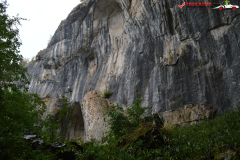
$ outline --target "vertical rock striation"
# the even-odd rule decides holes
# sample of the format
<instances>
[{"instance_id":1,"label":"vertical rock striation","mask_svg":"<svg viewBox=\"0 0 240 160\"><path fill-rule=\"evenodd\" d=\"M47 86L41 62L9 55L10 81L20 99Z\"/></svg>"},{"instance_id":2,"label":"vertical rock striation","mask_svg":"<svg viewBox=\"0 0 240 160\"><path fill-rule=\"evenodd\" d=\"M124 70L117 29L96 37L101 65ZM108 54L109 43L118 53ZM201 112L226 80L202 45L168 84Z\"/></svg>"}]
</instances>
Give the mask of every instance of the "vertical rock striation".
<instances>
[{"instance_id":1,"label":"vertical rock striation","mask_svg":"<svg viewBox=\"0 0 240 160\"><path fill-rule=\"evenodd\" d=\"M31 77L30 92L43 96L49 93L52 98L58 98L60 94L67 96L71 102L83 103L83 98L87 92L94 90L103 91L108 87L113 93L109 100L122 104L129 105L133 103L135 99L140 97L144 98L143 105L152 107L151 114L172 110L176 110L187 104L202 104L212 107L220 113L239 102L240 88L240 71L239 67L240 49L240 10L227 10L223 11L213 10L209 7L185 7L179 9L178 5L183 1L163 0L90 0L75 7L65 20L61 22L46 49L38 53L36 61L28 66ZM237 0L234 0L230 3L239 5Z\"/></svg>"}]
</instances>

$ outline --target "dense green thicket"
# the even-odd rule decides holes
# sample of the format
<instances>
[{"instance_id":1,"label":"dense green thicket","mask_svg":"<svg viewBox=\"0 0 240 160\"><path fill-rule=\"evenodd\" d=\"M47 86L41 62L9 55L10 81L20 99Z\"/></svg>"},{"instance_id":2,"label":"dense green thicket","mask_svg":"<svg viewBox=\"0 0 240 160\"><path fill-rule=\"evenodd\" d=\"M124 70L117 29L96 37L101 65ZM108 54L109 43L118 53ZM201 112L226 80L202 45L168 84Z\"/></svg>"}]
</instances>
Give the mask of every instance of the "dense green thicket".
<instances>
[{"instance_id":1,"label":"dense green thicket","mask_svg":"<svg viewBox=\"0 0 240 160\"><path fill-rule=\"evenodd\" d=\"M110 134L113 135L114 135L115 139L117 139L121 138L127 134L132 132L138 127L142 124L146 123L154 119L150 116L144 117L140 117L143 116L148 107L141 107L141 105L142 99L137 99L132 106L127 106L125 113L122 108L117 105L118 106L112 106L108 107L106 114L110 117L109 123L110 129Z\"/></svg>"},{"instance_id":2,"label":"dense green thicket","mask_svg":"<svg viewBox=\"0 0 240 160\"><path fill-rule=\"evenodd\" d=\"M161 120L157 120L150 116L146 116L147 107L141 107L142 99L137 99L135 103L131 106L127 106L125 112L120 106L110 106L106 113L110 117L109 121L110 129L107 136L102 139L102 142L97 142L93 140L84 144L80 147L74 142L66 142L66 146L56 151L51 151L51 144L57 141L63 141L67 128L61 128L62 132L55 132L60 128L60 124L64 123L66 119L71 119L71 109L65 97L61 97L62 105L62 109L57 116L48 115L45 121L41 119L45 111L46 105L38 95L27 93L28 88L24 86L29 83L27 76L27 71L20 63L23 58L18 54L21 43L18 37L19 30L16 25L20 25L20 20L25 20L18 17L10 18L6 13L7 3L0 3L0 110L0 159L60 159L65 153L78 152L77 159L108 159L112 160L153 159L214 159L215 156L228 150L231 150L237 153L234 159L239 159L240 147L240 110L238 106L235 110L227 112L227 113L212 120L206 120L197 124L183 127L169 128L164 128ZM38 148L33 146L27 141L23 139L23 135L27 131L37 135L45 142L44 146ZM106 90L105 96L110 94Z\"/></svg>"},{"instance_id":3,"label":"dense green thicket","mask_svg":"<svg viewBox=\"0 0 240 160\"><path fill-rule=\"evenodd\" d=\"M173 157L176 159L196 159L207 158L211 159L218 154L228 150L231 150L235 152L240 153L240 107L236 107L236 110L226 112L225 114L217 117L213 120L206 120L198 123L198 124L182 127L178 127L168 132L170 134L165 138L166 142L166 146L162 150L164 155Z\"/></svg>"},{"instance_id":4,"label":"dense green thicket","mask_svg":"<svg viewBox=\"0 0 240 160\"><path fill-rule=\"evenodd\" d=\"M9 17L6 12L7 6L6 2L2 2L0 5L0 159L45 159L54 157L54 154L46 154L40 149L42 148L34 149L23 137L27 130L29 133L33 133L45 141L45 143L53 143L56 139L59 140L59 135L54 135L49 133L56 133L54 131L59 128L59 123L52 123L55 117L50 115L44 120L41 119L46 109L46 105L38 95L34 94L29 94L26 86L29 82L27 76L28 75L27 70L21 63L23 61L23 57L19 53L19 48L21 44L19 40L19 31L18 26L21 25L20 21L25 19L18 17ZM66 116L66 114L69 110L66 106L66 99L62 98L63 104L59 116L60 120Z\"/></svg>"},{"instance_id":5,"label":"dense green thicket","mask_svg":"<svg viewBox=\"0 0 240 160\"><path fill-rule=\"evenodd\" d=\"M78 156L78 159L134 159L139 158L144 159L151 156L150 151L144 149L142 145L145 141L138 139L140 135L144 135L152 126L153 116L145 116L146 110L150 107L141 107L142 99L137 99L132 106L127 106L125 112L121 107L117 106L109 106L106 113L110 118L108 122L110 126L110 131L108 132L108 136L104 137L101 142L97 142L94 140L81 145L85 148ZM140 132L142 134L136 134Z\"/></svg>"},{"instance_id":6,"label":"dense green thicket","mask_svg":"<svg viewBox=\"0 0 240 160\"><path fill-rule=\"evenodd\" d=\"M142 100L138 99L133 106L129 106L125 113L123 111L119 106L111 106L107 113L111 118L109 122L110 126L110 134L101 143L108 142L104 145L101 145L93 140L92 141L82 145L85 149L79 155L79 159L124 159L128 160L139 159L187 159L214 159L216 156L229 150L236 152L235 159L239 159L240 147L240 107L236 107L235 110L226 112L224 115L218 116L212 120L205 120L197 124L184 126L185 127L165 128L163 127L163 123L155 121L155 124L159 123L160 128L151 123L152 117L145 118L141 117L147 108L140 106ZM155 141L157 145L152 145Z\"/></svg>"},{"instance_id":7,"label":"dense green thicket","mask_svg":"<svg viewBox=\"0 0 240 160\"><path fill-rule=\"evenodd\" d=\"M7 4L4 2L0 4L0 110L1 108L0 115L0 151L1 149L0 159L13 159L17 157L25 157L27 150L32 149L25 142L23 139L23 133L28 129L33 132L37 133L40 131L38 126L41 125L41 120L40 118L44 111L45 105L37 95L33 94L28 94L25 84L29 84L28 80L26 76L27 72L25 68L19 65L19 63L22 59L22 56L18 54L19 52L19 48L21 44L18 37L19 32L17 27L20 23L21 18L17 17L10 18L6 13ZM24 85L16 85L17 81ZM42 109L37 110L36 106ZM19 89L23 88L23 92Z\"/></svg>"},{"instance_id":8,"label":"dense green thicket","mask_svg":"<svg viewBox=\"0 0 240 160\"><path fill-rule=\"evenodd\" d=\"M48 114L43 122L46 127L45 126L43 131L42 129L42 137L46 143L51 144L49 143L56 142L63 142L66 135L65 135L67 130L68 130L67 126L68 120L72 120L72 113L73 111L66 97L65 96L61 96L61 97L58 101L63 104L61 104L61 110L59 111L57 115Z\"/></svg>"}]
</instances>

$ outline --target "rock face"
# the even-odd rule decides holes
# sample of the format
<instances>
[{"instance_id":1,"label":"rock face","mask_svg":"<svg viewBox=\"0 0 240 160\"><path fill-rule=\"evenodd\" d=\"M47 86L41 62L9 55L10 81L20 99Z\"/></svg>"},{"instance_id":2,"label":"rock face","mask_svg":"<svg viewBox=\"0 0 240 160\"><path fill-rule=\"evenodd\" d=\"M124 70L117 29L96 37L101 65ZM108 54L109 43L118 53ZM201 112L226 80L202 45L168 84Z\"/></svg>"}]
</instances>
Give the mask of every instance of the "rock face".
<instances>
[{"instance_id":1,"label":"rock face","mask_svg":"<svg viewBox=\"0 0 240 160\"><path fill-rule=\"evenodd\" d=\"M190 104L191 105L185 105L183 109L182 110L170 111L163 112L163 119L165 123L164 124L165 126L174 125L181 125L190 124L194 124L197 122L206 118L211 119L209 118L213 118L214 114L214 110L213 110L209 107L202 105L196 105L194 106Z\"/></svg>"},{"instance_id":2,"label":"rock face","mask_svg":"<svg viewBox=\"0 0 240 160\"><path fill-rule=\"evenodd\" d=\"M223 153L220 154L215 156L214 159L219 160L224 160L222 159L227 160L238 159L238 156L236 152L229 150L227 152Z\"/></svg>"},{"instance_id":3,"label":"rock face","mask_svg":"<svg viewBox=\"0 0 240 160\"><path fill-rule=\"evenodd\" d=\"M73 120L71 121L69 121L68 125L68 129L66 137L66 140L77 139L77 138L81 138L82 141L85 141L85 131L83 115L81 107L82 106L78 103L76 102L72 104L73 110Z\"/></svg>"},{"instance_id":4,"label":"rock face","mask_svg":"<svg viewBox=\"0 0 240 160\"><path fill-rule=\"evenodd\" d=\"M37 61L29 65L28 69L31 76L30 92L38 94L42 97L49 93L51 98L58 98L60 94L67 96L71 102L83 104L83 98L89 91L96 90L103 92L107 88L113 92L110 101L116 102L120 105L130 105L139 97L144 98L142 106L151 106L151 114L158 113L170 110L176 110L187 104L203 104L207 106L211 106L220 113L239 102L240 88L240 71L239 67L240 43L240 10L214 10L209 7L177 7L182 3L178 1L168 0L89 0L74 8L67 18L61 22L46 49L42 50L37 56ZM231 0L232 4L240 5L238 0ZM213 0L212 3L220 3L216 0Z\"/></svg>"},{"instance_id":5,"label":"rock face","mask_svg":"<svg viewBox=\"0 0 240 160\"><path fill-rule=\"evenodd\" d=\"M104 99L106 98L102 98L102 93L99 91L93 90L95 91L91 91L86 94L83 99L82 108L83 115L85 118L85 126L86 134L85 141L87 141L91 139L91 138L95 138L97 140L101 140L102 137L106 136L106 132L108 131L108 127L107 123L108 117L104 115L106 112L106 108L107 110L108 102Z\"/></svg>"}]
</instances>

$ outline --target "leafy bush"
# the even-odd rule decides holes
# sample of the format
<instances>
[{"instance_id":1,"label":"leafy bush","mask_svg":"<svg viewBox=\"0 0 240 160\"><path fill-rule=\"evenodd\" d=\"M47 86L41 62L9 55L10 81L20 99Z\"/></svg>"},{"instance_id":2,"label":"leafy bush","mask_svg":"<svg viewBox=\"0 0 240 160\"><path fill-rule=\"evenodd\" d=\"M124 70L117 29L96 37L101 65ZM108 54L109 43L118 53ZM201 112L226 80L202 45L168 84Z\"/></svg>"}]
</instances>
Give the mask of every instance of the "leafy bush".
<instances>
[{"instance_id":1,"label":"leafy bush","mask_svg":"<svg viewBox=\"0 0 240 160\"><path fill-rule=\"evenodd\" d=\"M217 117L213 120L206 120L198 123L194 125L190 125L183 127L178 127L172 130L169 134L166 139L166 143L167 145L163 148L163 152L165 156L171 156L175 158L182 159L190 159L199 158L203 157L208 158L214 157L217 153L220 153L230 149L235 151L239 150L240 146L240 141L239 137L240 133L240 111L238 108L237 110L229 111L223 115Z\"/></svg>"},{"instance_id":2,"label":"leafy bush","mask_svg":"<svg viewBox=\"0 0 240 160\"><path fill-rule=\"evenodd\" d=\"M145 112L150 107L141 107L142 99L137 99L132 106L128 106L125 112L121 107L117 106L109 106L106 113L110 118L108 122L110 126L110 130L108 136L104 137L102 142L97 142L93 140L84 144L83 143L84 151L78 155L80 160L81 159L124 159L128 160L137 158L143 159L146 157L150 157L152 152L144 150L141 150L141 146L143 142L142 140L138 140L134 143L129 143L128 147L122 148L121 144L125 137L130 137L127 135L132 135L132 133L139 132L139 127L143 129L148 122L153 120L152 116L143 117ZM138 152L137 156L135 154ZM105 143L105 145L102 144Z\"/></svg>"},{"instance_id":3,"label":"leafy bush","mask_svg":"<svg viewBox=\"0 0 240 160\"><path fill-rule=\"evenodd\" d=\"M110 126L110 129L113 134L116 138L117 139L131 132L135 129L140 126L140 124L148 122L153 117L145 117L147 118L141 117L149 107L141 107L141 105L142 99L137 99L132 106L127 106L126 113L124 113L123 108L119 107L118 105L116 106L110 106L108 109L107 114L110 118L110 120L108 122Z\"/></svg>"},{"instance_id":4,"label":"leafy bush","mask_svg":"<svg viewBox=\"0 0 240 160\"><path fill-rule=\"evenodd\" d=\"M20 21L25 19L17 17L10 18L6 12L8 4L3 0L0 4L0 48L0 106L1 110L0 115L0 149L1 153L0 155L0 159L25 159L30 154L34 154L34 152L29 144L24 140L23 135L27 129L28 130L37 134L41 134L42 132L41 128L42 128L44 124L41 119L42 116L46 107L45 103L41 99L37 94L31 94L27 93L28 89L26 86L29 82L27 76L27 69L20 65L20 62L23 61L23 57L18 54L21 43L19 40L19 31L17 26L20 25ZM18 84L15 82L19 82Z\"/></svg>"},{"instance_id":5,"label":"leafy bush","mask_svg":"<svg viewBox=\"0 0 240 160\"><path fill-rule=\"evenodd\" d=\"M63 141L67 130L68 128L67 129L68 120L72 120L73 118L72 114L73 110L70 106L66 97L64 96L60 96L62 97L58 100L62 103L61 105L61 109L58 113L57 116L51 115L53 114L48 114L45 120L44 121L46 128L45 126L43 137L45 142L50 143L59 141ZM62 132L60 132L56 130L60 130Z\"/></svg>"},{"instance_id":6,"label":"leafy bush","mask_svg":"<svg viewBox=\"0 0 240 160\"><path fill-rule=\"evenodd\" d=\"M125 159L129 160L136 159L178 159L214 159L215 156L228 150L233 150L239 154L240 150L240 141L239 137L240 133L240 108L227 112L227 113L212 120L206 120L193 125L188 125L183 127L167 128L161 127L160 134L162 136L163 142L156 142L161 143L160 147L151 148L146 148L146 141L140 137L146 137L147 133L143 136L138 137L139 131L145 128L148 131L148 122L141 117L146 109L141 109L140 106L141 101L139 98L130 108L129 106L125 113L121 107L117 106L111 106L108 110L108 114L111 118L109 122L111 129L108 136L104 138L108 143L104 145L100 145L93 141L83 144L84 151L79 154L79 159ZM134 140L126 147L122 147L127 143L122 141L127 141L126 137ZM137 140L133 139L137 136ZM236 160L237 156L235 156Z\"/></svg>"}]
</instances>

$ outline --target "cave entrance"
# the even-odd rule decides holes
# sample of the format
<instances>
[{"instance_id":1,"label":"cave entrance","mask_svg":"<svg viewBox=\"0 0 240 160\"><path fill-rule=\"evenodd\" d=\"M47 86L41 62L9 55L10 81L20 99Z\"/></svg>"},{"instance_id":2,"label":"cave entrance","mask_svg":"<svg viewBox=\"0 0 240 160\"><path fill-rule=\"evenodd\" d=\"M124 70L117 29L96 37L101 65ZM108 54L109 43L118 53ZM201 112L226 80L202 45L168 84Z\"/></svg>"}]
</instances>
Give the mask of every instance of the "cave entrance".
<instances>
[{"instance_id":1,"label":"cave entrance","mask_svg":"<svg viewBox=\"0 0 240 160\"><path fill-rule=\"evenodd\" d=\"M69 128L67 133L67 137L66 138L68 141L72 139L76 139L81 138L82 141L85 141L85 130L83 117L81 109L81 105L77 102L75 102L75 104L74 102L72 106L73 108L73 117L72 121L69 122Z\"/></svg>"}]
</instances>

